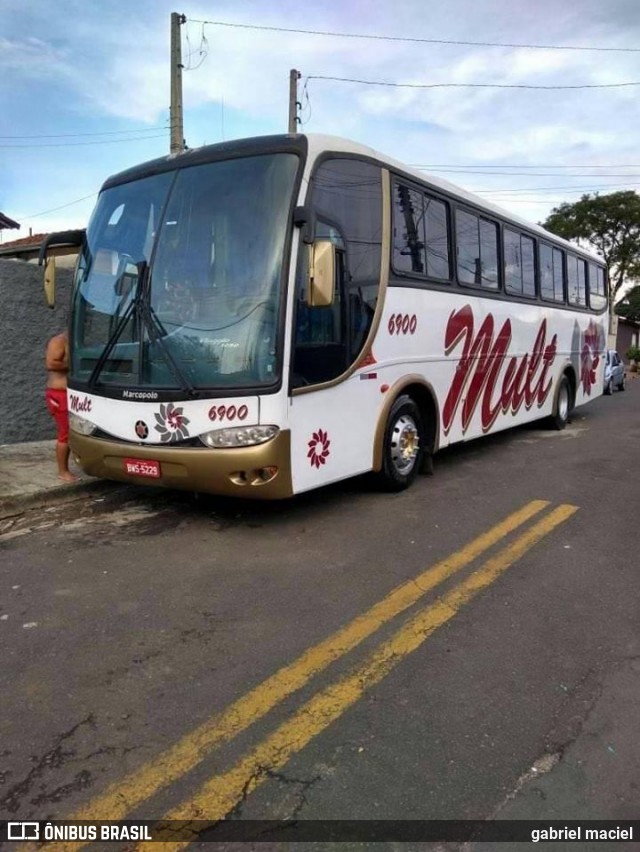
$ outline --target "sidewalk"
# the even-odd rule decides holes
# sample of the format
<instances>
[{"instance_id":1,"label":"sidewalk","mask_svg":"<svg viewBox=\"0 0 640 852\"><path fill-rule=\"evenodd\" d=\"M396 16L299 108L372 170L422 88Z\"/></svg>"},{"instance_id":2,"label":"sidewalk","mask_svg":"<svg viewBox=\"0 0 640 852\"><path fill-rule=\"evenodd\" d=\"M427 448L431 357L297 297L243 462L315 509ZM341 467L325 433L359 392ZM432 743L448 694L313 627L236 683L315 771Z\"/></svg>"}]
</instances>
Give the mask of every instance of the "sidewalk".
<instances>
[{"instance_id":1,"label":"sidewalk","mask_svg":"<svg viewBox=\"0 0 640 852\"><path fill-rule=\"evenodd\" d=\"M71 469L78 477L78 482L70 484L62 483L58 477L55 459L55 441L41 441L18 444L0 445L0 520L18 512L35 507L81 499L87 492L104 489L105 483L87 476L72 465Z\"/></svg>"}]
</instances>

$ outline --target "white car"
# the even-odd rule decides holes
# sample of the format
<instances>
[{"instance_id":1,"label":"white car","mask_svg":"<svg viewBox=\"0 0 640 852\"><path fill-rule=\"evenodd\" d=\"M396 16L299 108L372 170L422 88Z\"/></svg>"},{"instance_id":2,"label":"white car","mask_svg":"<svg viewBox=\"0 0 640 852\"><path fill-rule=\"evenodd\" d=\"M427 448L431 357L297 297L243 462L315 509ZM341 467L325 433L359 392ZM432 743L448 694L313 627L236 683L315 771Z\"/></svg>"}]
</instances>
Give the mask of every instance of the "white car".
<instances>
[{"instance_id":1,"label":"white car","mask_svg":"<svg viewBox=\"0 0 640 852\"><path fill-rule=\"evenodd\" d=\"M614 387L621 391L625 391L626 381L626 375L624 363L618 354L615 350L606 350L604 374L604 394L609 395L613 393Z\"/></svg>"}]
</instances>

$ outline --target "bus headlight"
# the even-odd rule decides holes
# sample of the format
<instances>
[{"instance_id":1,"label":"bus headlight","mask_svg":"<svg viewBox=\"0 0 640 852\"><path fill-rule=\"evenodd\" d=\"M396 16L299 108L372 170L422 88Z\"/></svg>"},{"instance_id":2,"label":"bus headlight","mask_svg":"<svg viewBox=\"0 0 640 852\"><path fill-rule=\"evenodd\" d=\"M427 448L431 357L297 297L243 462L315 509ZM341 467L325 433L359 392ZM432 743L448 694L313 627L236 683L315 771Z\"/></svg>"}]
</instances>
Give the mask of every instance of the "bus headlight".
<instances>
[{"instance_id":1,"label":"bus headlight","mask_svg":"<svg viewBox=\"0 0 640 852\"><path fill-rule=\"evenodd\" d=\"M268 441L275 437L279 431L279 427L272 425L255 425L214 430L201 434L199 437L203 444L212 448L226 448L257 445Z\"/></svg>"},{"instance_id":2,"label":"bus headlight","mask_svg":"<svg viewBox=\"0 0 640 852\"><path fill-rule=\"evenodd\" d=\"M96 431L97 427L95 424L90 421L80 417L73 413L69 413L69 426L71 430L79 434L87 436L91 435Z\"/></svg>"}]
</instances>

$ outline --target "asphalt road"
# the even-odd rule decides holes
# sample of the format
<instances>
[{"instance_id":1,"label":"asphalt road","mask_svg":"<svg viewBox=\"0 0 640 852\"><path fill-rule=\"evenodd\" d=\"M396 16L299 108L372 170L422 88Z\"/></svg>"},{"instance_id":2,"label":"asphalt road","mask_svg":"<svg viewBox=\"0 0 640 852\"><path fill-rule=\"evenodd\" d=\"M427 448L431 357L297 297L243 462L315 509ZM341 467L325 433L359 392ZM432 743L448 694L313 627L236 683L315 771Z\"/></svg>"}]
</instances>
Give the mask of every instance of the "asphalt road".
<instances>
[{"instance_id":1,"label":"asphalt road","mask_svg":"<svg viewBox=\"0 0 640 852\"><path fill-rule=\"evenodd\" d=\"M105 498L28 513L0 541L0 812L5 819L124 818L364 820L499 819L637 819L640 782L640 683L639 572L640 379L622 393L590 403L560 434L537 424L449 449L436 458L436 472L400 495L381 495L360 479L279 504L253 504L117 486ZM640 848L634 844L582 844L580 849Z\"/></svg>"}]
</instances>

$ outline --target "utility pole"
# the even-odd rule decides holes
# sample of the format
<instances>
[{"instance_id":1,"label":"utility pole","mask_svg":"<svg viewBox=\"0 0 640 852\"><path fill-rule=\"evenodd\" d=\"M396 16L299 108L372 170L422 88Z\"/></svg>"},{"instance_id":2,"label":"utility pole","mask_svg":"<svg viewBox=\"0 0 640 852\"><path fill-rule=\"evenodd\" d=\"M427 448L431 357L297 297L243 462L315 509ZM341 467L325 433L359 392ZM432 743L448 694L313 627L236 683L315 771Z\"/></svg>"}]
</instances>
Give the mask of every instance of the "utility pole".
<instances>
[{"instance_id":1,"label":"utility pole","mask_svg":"<svg viewBox=\"0 0 640 852\"><path fill-rule=\"evenodd\" d=\"M170 83L170 154L178 154L185 149L183 121L182 80L182 74L181 37L180 28L186 21L186 15L173 12L171 16L171 42L170 46L171 54Z\"/></svg>"},{"instance_id":2,"label":"utility pole","mask_svg":"<svg viewBox=\"0 0 640 852\"><path fill-rule=\"evenodd\" d=\"M289 108L288 133L293 134L298 133L298 124L300 120L298 114L298 110L301 106L298 100L298 81L301 76L300 72L295 69L291 69L289 80Z\"/></svg>"}]
</instances>

